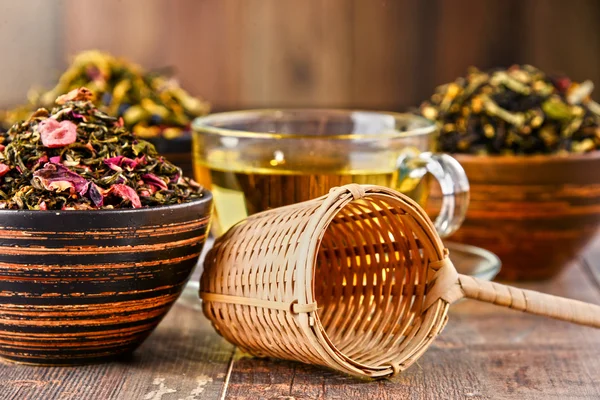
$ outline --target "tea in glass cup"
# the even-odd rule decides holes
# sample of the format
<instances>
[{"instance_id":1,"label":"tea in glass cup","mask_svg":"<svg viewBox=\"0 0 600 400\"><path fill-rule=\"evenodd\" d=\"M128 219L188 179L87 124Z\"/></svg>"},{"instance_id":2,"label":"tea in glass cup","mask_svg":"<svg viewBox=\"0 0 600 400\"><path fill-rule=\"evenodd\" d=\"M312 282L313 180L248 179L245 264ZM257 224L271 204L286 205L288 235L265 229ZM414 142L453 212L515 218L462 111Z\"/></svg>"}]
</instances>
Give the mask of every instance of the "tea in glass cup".
<instances>
[{"instance_id":1,"label":"tea in glass cup","mask_svg":"<svg viewBox=\"0 0 600 400\"><path fill-rule=\"evenodd\" d=\"M449 155L431 153L435 142L436 125L418 116L405 114L336 110L258 110L215 114L197 119L194 123L194 165L196 179L214 193L215 215L212 232L219 236L237 222L254 213L311 199L328 193L331 188L351 183L381 185L403 192L424 206L427 201L432 177L440 182L444 198L436 226L441 235L447 236L456 230L464 218L468 201L468 181L460 165Z\"/></svg>"}]
</instances>

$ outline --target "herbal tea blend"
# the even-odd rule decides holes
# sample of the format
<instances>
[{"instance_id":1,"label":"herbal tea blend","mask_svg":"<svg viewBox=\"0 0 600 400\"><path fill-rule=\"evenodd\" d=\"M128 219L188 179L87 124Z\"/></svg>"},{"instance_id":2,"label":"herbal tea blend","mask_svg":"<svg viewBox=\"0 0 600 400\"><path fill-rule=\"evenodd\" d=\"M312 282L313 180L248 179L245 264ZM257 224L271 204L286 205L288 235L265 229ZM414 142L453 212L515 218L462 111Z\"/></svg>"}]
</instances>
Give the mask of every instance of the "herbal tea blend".
<instances>
[{"instance_id":1,"label":"herbal tea blend","mask_svg":"<svg viewBox=\"0 0 600 400\"><path fill-rule=\"evenodd\" d=\"M83 86L89 88L96 96L96 104L103 112L116 117L122 116L126 127L142 138L153 138L161 135L167 139L172 139L180 136L189 129L189 125L194 118L208 113L210 104L192 96L182 89L174 79L167 77L163 74L144 71L140 66L103 52L91 50L77 54L70 67L61 76L57 85L51 90L44 93L31 93L30 104L5 112L0 117L0 129L4 124L6 129L20 120L27 119L32 112L39 108L51 108L57 96Z\"/></svg>"},{"instance_id":2,"label":"herbal tea blend","mask_svg":"<svg viewBox=\"0 0 600 400\"><path fill-rule=\"evenodd\" d=\"M146 206L171 205L189 201L201 197L201 187L192 180L183 177L180 169L158 155L153 145L135 136L123 126L123 120L112 117L98 110L92 102L92 94L87 88L79 88L59 97L55 102L59 105L50 112L46 109L39 109L26 121L15 124L7 133L0 135L0 208L39 210L138 208Z\"/></svg>"},{"instance_id":3,"label":"herbal tea blend","mask_svg":"<svg viewBox=\"0 0 600 400\"><path fill-rule=\"evenodd\" d=\"M431 99L420 106L420 113L425 117L439 122L441 130L438 143L441 151L455 153L490 154L537 154L560 153L583 153L600 149L600 105L589 98L594 85L590 80L579 84L563 76L549 76L529 65L519 66L515 65L506 70L481 71L471 67L466 77L438 87Z\"/></svg>"}]
</instances>

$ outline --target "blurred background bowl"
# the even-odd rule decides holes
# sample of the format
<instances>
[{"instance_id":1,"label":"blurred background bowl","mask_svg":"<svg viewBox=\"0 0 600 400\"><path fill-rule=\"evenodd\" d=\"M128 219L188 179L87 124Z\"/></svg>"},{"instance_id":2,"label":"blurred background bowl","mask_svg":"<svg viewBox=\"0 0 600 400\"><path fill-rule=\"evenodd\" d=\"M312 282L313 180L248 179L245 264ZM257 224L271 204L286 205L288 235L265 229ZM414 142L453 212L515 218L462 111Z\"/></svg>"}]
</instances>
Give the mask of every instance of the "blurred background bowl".
<instances>
[{"instance_id":1,"label":"blurred background bowl","mask_svg":"<svg viewBox=\"0 0 600 400\"><path fill-rule=\"evenodd\" d=\"M144 341L176 301L192 272L207 237L212 201L211 193L206 191L201 199L179 205L139 209L78 211L28 211L0 210L0 356L14 361L44 365L81 364L106 360L132 351Z\"/></svg>"},{"instance_id":2,"label":"blurred background bowl","mask_svg":"<svg viewBox=\"0 0 600 400\"><path fill-rule=\"evenodd\" d=\"M182 169L183 176L193 178L194 174L192 156L192 135L190 131L184 131L182 135L172 139L168 139L161 136L154 138L146 139L154 145L158 153L165 157L166 159Z\"/></svg>"},{"instance_id":3,"label":"blurred background bowl","mask_svg":"<svg viewBox=\"0 0 600 400\"><path fill-rule=\"evenodd\" d=\"M458 154L454 155L464 168L471 186L471 200L466 219L461 228L452 236L451 240L484 248L498 255L503 265L498 277L507 280L536 280L550 278L558 273L591 242L600 231L600 151L587 154L563 156L554 155L518 156L475 156ZM439 197L439 190L432 187L432 198Z\"/></svg>"}]
</instances>

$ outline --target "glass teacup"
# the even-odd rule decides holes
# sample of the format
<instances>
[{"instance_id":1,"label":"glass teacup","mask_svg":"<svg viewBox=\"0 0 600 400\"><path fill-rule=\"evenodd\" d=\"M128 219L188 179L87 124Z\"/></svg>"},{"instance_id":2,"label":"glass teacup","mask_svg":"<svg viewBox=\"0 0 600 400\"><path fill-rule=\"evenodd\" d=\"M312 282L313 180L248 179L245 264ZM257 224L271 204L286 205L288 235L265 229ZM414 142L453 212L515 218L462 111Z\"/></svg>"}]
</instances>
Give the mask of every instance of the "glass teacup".
<instances>
[{"instance_id":1,"label":"glass teacup","mask_svg":"<svg viewBox=\"0 0 600 400\"><path fill-rule=\"evenodd\" d=\"M257 110L220 113L196 119L194 123L193 152L196 179L213 192L216 213L213 224L213 234L220 235L237 222L254 213L311 199L328 193L330 188L350 183L383 185L403 192L424 206L429 196L430 177L435 178L440 183L443 199L435 224L440 236L445 237L457 230L464 218L468 204L469 184L463 169L455 159L446 154L433 153L437 128L435 124L419 116L408 114L339 110L298 109L294 110Z\"/></svg>"}]
</instances>

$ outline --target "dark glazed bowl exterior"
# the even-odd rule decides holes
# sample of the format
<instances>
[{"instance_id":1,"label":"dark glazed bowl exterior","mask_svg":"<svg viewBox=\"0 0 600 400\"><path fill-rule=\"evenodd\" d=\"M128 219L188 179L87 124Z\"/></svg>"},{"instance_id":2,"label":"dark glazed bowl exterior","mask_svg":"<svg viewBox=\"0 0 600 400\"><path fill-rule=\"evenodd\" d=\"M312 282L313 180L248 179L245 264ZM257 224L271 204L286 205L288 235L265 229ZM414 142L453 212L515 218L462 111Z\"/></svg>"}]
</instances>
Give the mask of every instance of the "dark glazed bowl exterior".
<instances>
[{"instance_id":1,"label":"dark glazed bowl exterior","mask_svg":"<svg viewBox=\"0 0 600 400\"><path fill-rule=\"evenodd\" d=\"M44 365L82 364L106 360L134 350L153 330L177 299L195 266L207 236L213 196L206 190L202 199L180 205L129 210L72 211L26 211L0 210L0 356L14 361Z\"/></svg>"}]
</instances>

